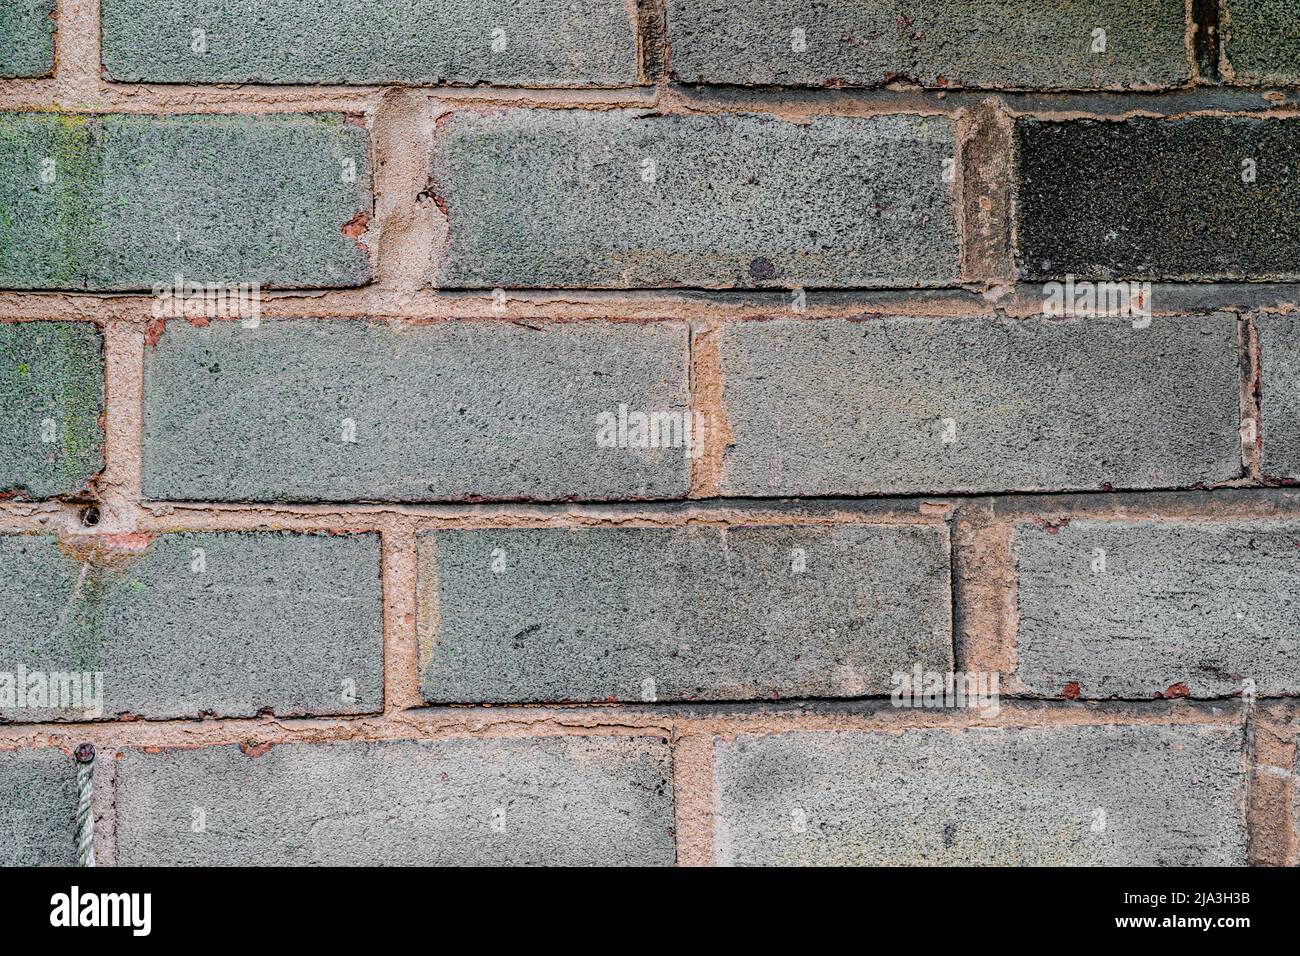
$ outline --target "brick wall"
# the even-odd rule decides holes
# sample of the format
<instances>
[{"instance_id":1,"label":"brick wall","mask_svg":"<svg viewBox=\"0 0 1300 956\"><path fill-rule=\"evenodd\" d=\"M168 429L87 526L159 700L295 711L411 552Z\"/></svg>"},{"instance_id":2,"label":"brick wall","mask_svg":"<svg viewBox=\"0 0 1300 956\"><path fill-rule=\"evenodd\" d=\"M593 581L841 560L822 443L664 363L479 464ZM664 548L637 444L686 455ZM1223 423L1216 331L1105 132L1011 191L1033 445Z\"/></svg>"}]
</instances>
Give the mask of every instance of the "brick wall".
<instances>
[{"instance_id":1,"label":"brick wall","mask_svg":"<svg viewBox=\"0 0 1300 956\"><path fill-rule=\"evenodd\" d=\"M100 863L1297 863L1300 660L1300 324L1300 12L1270 0L1071 0L1044 6L978 1L458 0L15 0L0 13L0 864L72 862L76 744L95 743L95 840ZM999 682L979 706L899 706L901 681L955 673ZM53 673L103 677L95 708L26 693ZM188 282L228 296L197 301Z\"/></svg>"}]
</instances>

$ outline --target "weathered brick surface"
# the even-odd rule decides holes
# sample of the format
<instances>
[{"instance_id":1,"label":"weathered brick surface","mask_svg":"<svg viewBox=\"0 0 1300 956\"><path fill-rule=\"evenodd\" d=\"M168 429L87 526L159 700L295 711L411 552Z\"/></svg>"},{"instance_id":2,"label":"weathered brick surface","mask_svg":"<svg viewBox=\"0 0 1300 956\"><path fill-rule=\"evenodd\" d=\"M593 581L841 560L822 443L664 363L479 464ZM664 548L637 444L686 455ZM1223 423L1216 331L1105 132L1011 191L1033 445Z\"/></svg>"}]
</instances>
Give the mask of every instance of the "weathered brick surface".
<instances>
[{"instance_id":1,"label":"weathered brick surface","mask_svg":"<svg viewBox=\"0 0 1300 956\"><path fill-rule=\"evenodd\" d=\"M808 495L1175 487L1233 479L1241 474L1235 319L1227 314L1198 318L1155 318L1147 329L1121 319L1028 320L960 319L784 320L727 324L719 345L732 443L725 454L722 492L745 495Z\"/></svg>"},{"instance_id":2,"label":"weathered brick surface","mask_svg":"<svg viewBox=\"0 0 1300 956\"><path fill-rule=\"evenodd\" d=\"M1294 84L1300 80L1300 8L1287 0L1222 0L1223 31L1225 56L1234 82L1249 84Z\"/></svg>"},{"instance_id":3,"label":"weathered brick surface","mask_svg":"<svg viewBox=\"0 0 1300 956\"><path fill-rule=\"evenodd\" d=\"M76 785L76 765L71 757L54 748L0 751L0 866L73 866L76 861L76 813L78 797Z\"/></svg>"},{"instance_id":4,"label":"weathered brick surface","mask_svg":"<svg viewBox=\"0 0 1300 956\"><path fill-rule=\"evenodd\" d=\"M49 76L53 68L54 0L7 0L0 8L0 78Z\"/></svg>"},{"instance_id":5,"label":"weathered brick surface","mask_svg":"<svg viewBox=\"0 0 1300 956\"><path fill-rule=\"evenodd\" d=\"M684 496L690 484L691 447L605 447L599 443L602 413L617 417L620 408L685 416L689 410L687 336L683 323L575 323L528 327L502 322L454 323L401 327L351 321L266 323L255 329L227 321L199 329L174 321L148 351L145 388L144 493L149 498L212 500L374 500L635 498Z\"/></svg>"},{"instance_id":6,"label":"weathered brick surface","mask_svg":"<svg viewBox=\"0 0 1300 956\"><path fill-rule=\"evenodd\" d=\"M0 496L7 492L38 498L81 492L103 465L103 436L99 422L104 406L104 379L101 335L92 324L30 322L0 325Z\"/></svg>"},{"instance_id":7,"label":"weathered brick surface","mask_svg":"<svg viewBox=\"0 0 1300 956\"><path fill-rule=\"evenodd\" d=\"M1275 479L1300 480L1300 320L1293 316L1258 316L1253 320L1258 333L1260 349L1260 432L1262 452L1261 466L1264 475Z\"/></svg>"},{"instance_id":8,"label":"weathered brick surface","mask_svg":"<svg viewBox=\"0 0 1300 956\"><path fill-rule=\"evenodd\" d=\"M1293 833L1300 833L1300 788L1295 785L1294 780L1300 777L1300 735L1296 739L1296 755L1292 767L1293 776L1290 788L1292 804L1292 817L1291 821ZM1290 862L1294 865L1300 865L1300 858L1293 858ZM1291 852L1295 853L1294 847Z\"/></svg>"},{"instance_id":9,"label":"weathered brick surface","mask_svg":"<svg viewBox=\"0 0 1300 956\"><path fill-rule=\"evenodd\" d=\"M450 244L440 261L438 280L443 287L579 287L928 286L949 284L956 277L958 262L952 185L944 179L944 161L955 155L951 123L943 117L886 116L861 119L821 116L799 123L755 115L644 115L627 111L505 110L492 113L460 112L441 122L432 181L450 221Z\"/></svg>"},{"instance_id":10,"label":"weathered brick surface","mask_svg":"<svg viewBox=\"0 0 1300 956\"><path fill-rule=\"evenodd\" d=\"M674 862L673 807L669 746L659 738L572 737L554 738L334 743L326 745L278 745L258 757L231 746L150 754L130 751L118 762L117 834L119 864L125 865L660 865ZM195 832L196 809L202 813L203 832Z\"/></svg>"},{"instance_id":11,"label":"weathered brick surface","mask_svg":"<svg viewBox=\"0 0 1300 956\"><path fill-rule=\"evenodd\" d=\"M619 0L582 0L565 5L539 0L506 3L499 0L410 0L378 4L365 0L266 0L253 4L227 0L212 3L198 19L187 0L102 0L105 70L114 80L204 83L492 83L536 86L628 85L637 83L637 44L631 5ZM194 53L194 28L204 29L203 54Z\"/></svg>"},{"instance_id":12,"label":"weathered brick surface","mask_svg":"<svg viewBox=\"0 0 1300 956\"><path fill-rule=\"evenodd\" d=\"M1300 611L1296 607L1293 582L1300 571L1300 524L1223 522L1110 522L1073 519L1066 526L1045 528L1030 524L1017 527L1014 550L1018 571L1018 652L1020 676L1031 692L1052 696L1067 693L1084 697L1225 696L1249 691L1249 680L1260 694L1300 693Z\"/></svg>"},{"instance_id":13,"label":"weathered brick surface","mask_svg":"<svg viewBox=\"0 0 1300 956\"><path fill-rule=\"evenodd\" d=\"M730 864L825 865L1228 865L1246 862L1244 736L1240 727L1151 725L880 732L788 733L763 737L744 735L715 743L718 808L715 841L718 862Z\"/></svg>"},{"instance_id":14,"label":"weathered brick surface","mask_svg":"<svg viewBox=\"0 0 1300 956\"><path fill-rule=\"evenodd\" d=\"M804 528L734 526L730 528L442 531L420 537L420 629L424 696L431 701L679 700L857 696L889 693L893 673L951 668L948 541L946 527L880 527Z\"/></svg>"},{"instance_id":15,"label":"weathered brick surface","mask_svg":"<svg viewBox=\"0 0 1300 956\"><path fill-rule=\"evenodd\" d=\"M0 862L72 862L73 747L95 743L99 864L757 863L1270 864L1298 861L1293 741L1300 689L1295 583L1300 551L1300 12L1277 0L646 0L0 0ZM190 297L218 283L236 286L220 305ZM892 707L915 679L925 708Z\"/></svg>"},{"instance_id":16,"label":"weathered brick surface","mask_svg":"<svg viewBox=\"0 0 1300 956\"><path fill-rule=\"evenodd\" d=\"M1085 0L1029 5L986 0L874 0L747 0L739 4L713 0L667 0L672 73L682 81L699 82L832 86L847 85L876 86L901 79L939 88L955 86L1034 89L1152 88L1178 85L1190 79L1183 0ZM1102 44L1095 30L1104 29L1104 51L1093 51Z\"/></svg>"},{"instance_id":17,"label":"weathered brick surface","mask_svg":"<svg viewBox=\"0 0 1300 956\"><path fill-rule=\"evenodd\" d=\"M1300 277L1300 122L1246 118L1201 117L1181 120L1130 119L1123 122L1084 120L1057 122L1019 120L1015 129L1018 252L1021 268L1031 278L1062 277L1253 280ZM1253 162L1253 182L1244 164Z\"/></svg>"},{"instance_id":18,"label":"weathered brick surface","mask_svg":"<svg viewBox=\"0 0 1300 956\"><path fill-rule=\"evenodd\" d=\"M368 140L367 131L337 115L185 116L90 116L37 113L1 113L0 122L0 280L0 288L132 290L173 283L177 274L192 282L256 283L278 287L328 287L358 285L371 275L367 252L342 228L370 212Z\"/></svg>"},{"instance_id":19,"label":"weathered brick surface","mask_svg":"<svg viewBox=\"0 0 1300 956\"><path fill-rule=\"evenodd\" d=\"M140 539L118 540L119 550L81 557L49 536L0 535L0 578L8 583L0 593L0 672L101 673L104 717L130 713L143 717L252 716L267 710L281 715L366 713L382 708L382 639L378 536L372 535L323 535L266 533L181 533L158 536L148 546ZM45 718L82 719L86 709L49 711L30 698L24 708L0 706L0 718L28 722Z\"/></svg>"}]
</instances>

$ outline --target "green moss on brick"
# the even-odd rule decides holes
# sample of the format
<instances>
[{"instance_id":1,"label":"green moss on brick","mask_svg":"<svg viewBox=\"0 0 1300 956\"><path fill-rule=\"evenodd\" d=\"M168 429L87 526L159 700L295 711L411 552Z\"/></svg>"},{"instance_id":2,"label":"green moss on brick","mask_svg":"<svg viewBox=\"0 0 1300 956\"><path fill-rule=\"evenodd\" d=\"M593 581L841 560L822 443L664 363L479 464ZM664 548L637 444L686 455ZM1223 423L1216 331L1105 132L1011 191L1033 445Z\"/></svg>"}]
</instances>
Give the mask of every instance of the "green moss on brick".
<instances>
[{"instance_id":1,"label":"green moss on brick","mask_svg":"<svg viewBox=\"0 0 1300 956\"><path fill-rule=\"evenodd\" d=\"M64 288L84 286L83 278L101 247L104 227L97 216L101 207L96 168L94 124L88 117L48 113L0 113L0 209L0 284L17 288Z\"/></svg>"},{"instance_id":2,"label":"green moss on brick","mask_svg":"<svg viewBox=\"0 0 1300 956\"><path fill-rule=\"evenodd\" d=\"M87 116L31 112L0 115L0 289L148 290L182 275L191 282L258 283L265 287L341 287L362 284L371 276L368 253L343 226L372 211L367 131L335 114L250 116ZM355 176L340 175L345 163Z\"/></svg>"},{"instance_id":3,"label":"green moss on brick","mask_svg":"<svg viewBox=\"0 0 1300 956\"><path fill-rule=\"evenodd\" d=\"M104 409L102 340L96 328L86 323L29 322L0 324L0 490L17 490L25 496L40 498L79 493L103 466L103 435L100 419ZM42 426L52 420L56 428L53 441L43 441Z\"/></svg>"}]
</instances>

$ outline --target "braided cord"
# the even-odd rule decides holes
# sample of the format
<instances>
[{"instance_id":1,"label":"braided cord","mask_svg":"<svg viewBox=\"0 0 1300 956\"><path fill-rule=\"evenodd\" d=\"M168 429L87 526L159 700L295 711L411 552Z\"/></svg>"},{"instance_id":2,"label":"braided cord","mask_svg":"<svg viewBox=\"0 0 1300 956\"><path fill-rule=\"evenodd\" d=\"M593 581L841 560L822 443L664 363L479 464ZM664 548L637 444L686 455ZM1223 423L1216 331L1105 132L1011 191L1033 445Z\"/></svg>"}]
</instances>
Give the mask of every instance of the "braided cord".
<instances>
[{"instance_id":1,"label":"braided cord","mask_svg":"<svg viewBox=\"0 0 1300 956\"><path fill-rule=\"evenodd\" d=\"M77 748L77 778L78 796L77 819L77 866L94 867L95 863L93 843L94 819L92 807L93 785L94 749L89 745L83 745Z\"/></svg>"}]
</instances>

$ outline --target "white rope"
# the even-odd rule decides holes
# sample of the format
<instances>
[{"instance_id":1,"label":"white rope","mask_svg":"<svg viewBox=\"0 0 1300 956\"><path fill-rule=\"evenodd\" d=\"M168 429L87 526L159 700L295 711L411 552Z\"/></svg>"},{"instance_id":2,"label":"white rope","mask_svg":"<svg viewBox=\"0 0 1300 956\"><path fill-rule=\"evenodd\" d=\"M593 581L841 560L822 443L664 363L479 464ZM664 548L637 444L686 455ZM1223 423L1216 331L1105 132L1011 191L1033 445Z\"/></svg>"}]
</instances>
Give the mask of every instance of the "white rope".
<instances>
[{"instance_id":1,"label":"white rope","mask_svg":"<svg viewBox=\"0 0 1300 956\"><path fill-rule=\"evenodd\" d=\"M92 806L93 790L93 771L95 756L95 750L92 744L81 744L76 748L78 800L77 819L77 866L95 867L95 861L93 843L94 819Z\"/></svg>"}]
</instances>

